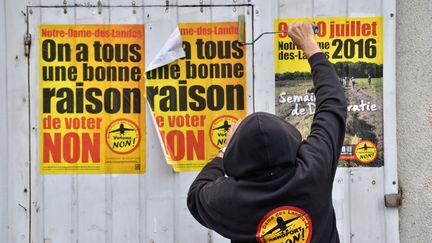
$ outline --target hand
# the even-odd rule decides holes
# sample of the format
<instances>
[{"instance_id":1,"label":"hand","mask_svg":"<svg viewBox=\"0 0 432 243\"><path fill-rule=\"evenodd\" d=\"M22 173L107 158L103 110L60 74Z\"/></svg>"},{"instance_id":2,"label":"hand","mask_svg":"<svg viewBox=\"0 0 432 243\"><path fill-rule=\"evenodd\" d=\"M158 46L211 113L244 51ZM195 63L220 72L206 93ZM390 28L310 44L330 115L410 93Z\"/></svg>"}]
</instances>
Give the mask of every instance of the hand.
<instances>
[{"instance_id":1,"label":"hand","mask_svg":"<svg viewBox=\"0 0 432 243\"><path fill-rule=\"evenodd\" d=\"M225 146L229 146L228 145L233 135L242 121L242 119L240 119L236 121L236 123L232 125L227 135L225 142Z\"/></svg>"},{"instance_id":2,"label":"hand","mask_svg":"<svg viewBox=\"0 0 432 243\"><path fill-rule=\"evenodd\" d=\"M242 119L238 119L236 123L232 125L228 133L225 141L225 145L223 146L227 147L233 135L242 121ZM223 154L224 155L222 152L218 152L217 157L223 158Z\"/></svg>"},{"instance_id":3,"label":"hand","mask_svg":"<svg viewBox=\"0 0 432 243\"><path fill-rule=\"evenodd\" d=\"M312 28L313 23L311 22L305 22L299 23L295 22L297 23L293 23L288 26L288 36L292 39L293 43L303 50L307 57L308 58L312 56L314 54L321 51L315 39L315 35Z\"/></svg>"}]
</instances>

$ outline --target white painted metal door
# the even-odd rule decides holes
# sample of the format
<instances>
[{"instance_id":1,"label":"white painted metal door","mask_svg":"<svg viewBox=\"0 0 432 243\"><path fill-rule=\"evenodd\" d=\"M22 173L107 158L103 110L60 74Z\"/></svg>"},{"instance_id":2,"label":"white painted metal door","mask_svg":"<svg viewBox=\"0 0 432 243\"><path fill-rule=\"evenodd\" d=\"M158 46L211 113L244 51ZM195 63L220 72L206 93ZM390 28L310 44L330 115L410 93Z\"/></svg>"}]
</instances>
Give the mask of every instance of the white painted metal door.
<instances>
[{"instance_id":1,"label":"white painted metal door","mask_svg":"<svg viewBox=\"0 0 432 243\"><path fill-rule=\"evenodd\" d=\"M209 5L203 1L152 1L136 1L126 5L121 1L99 2L94 5L68 1L64 7L63 1L42 1L40 5L28 7L29 20L28 24L33 43L30 60L31 126L35 128L31 136L31 155L32 159L31 174L31 203L32 207L31 224L31 242L54 242L85 242L228 242L224 238L198 224L192 217L186 207L186 195L188 188L196 173L174 173L171 166L166 164L149 112L145 114L147 118L147 169L144 175L108 174L85 175L81 174L63 175L41 175L39 165L40 152L39 143L39 88L38 25L43 24L144 24L145 28L146 64L151 61L178 23L236 22L239 15L246 15L246 36L251 35L252 5L242 4L237 1L218 1L217 5ZM253 76L251 71L248 75L248 106L253 108ZM252 48L248 52L247 70L252 70Z\"/></svg>"}]
</instances>

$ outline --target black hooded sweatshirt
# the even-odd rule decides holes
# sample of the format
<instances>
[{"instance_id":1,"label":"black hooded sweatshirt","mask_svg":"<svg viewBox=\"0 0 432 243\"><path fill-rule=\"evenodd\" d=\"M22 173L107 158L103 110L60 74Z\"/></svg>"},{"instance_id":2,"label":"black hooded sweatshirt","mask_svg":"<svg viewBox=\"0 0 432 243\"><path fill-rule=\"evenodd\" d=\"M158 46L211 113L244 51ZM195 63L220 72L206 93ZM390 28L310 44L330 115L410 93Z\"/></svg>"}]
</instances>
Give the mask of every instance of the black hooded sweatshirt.
<instances>
[{"instance_id":1,"label":"black hooded sweatshirt","mask_svg":"<svg viewBox=\"0 0 432 243\"><path fill-rule=\"evenodd\" d=\"M346 99L333 66L322 52L313 55L308 60L311 66L316 100L316 108L310 134L303 142L298 130L277 116L261 112L252 114L244 119L233 136L222 159L217 157L207 164L199 174L189 189L187 204L192 215L203 225L236 242L267 242L271 243L308 242L332 243L339 242L332 200L332 186L344 137L347 108Z\"/></svg>"}]
</instances>

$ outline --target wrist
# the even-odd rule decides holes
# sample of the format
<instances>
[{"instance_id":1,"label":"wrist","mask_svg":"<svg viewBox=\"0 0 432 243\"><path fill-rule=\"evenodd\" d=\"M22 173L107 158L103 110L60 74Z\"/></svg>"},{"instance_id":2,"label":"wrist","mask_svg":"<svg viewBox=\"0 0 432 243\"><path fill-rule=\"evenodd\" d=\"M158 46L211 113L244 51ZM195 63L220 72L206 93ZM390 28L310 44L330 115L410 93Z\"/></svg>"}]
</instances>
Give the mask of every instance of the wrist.
<instances>
[{"instance_id":1,"label":"wrist","mask_svg":"<svg viewBox=\"0 0 432 243\"><path fill-rule=\"evenodd\" d=\"M307 58L308 58L315 54L316 53L321 52L321 50L318 45L316 41L313 38L313 40L306 41L302 48Z\"/></svg>"},{"instance_id":2,"label":"wrist","mask_svg":"<svg viewBox=\"0 0 432 243\"><path fill-rule=\"evenodd\" d=\"M225 146L223 147L219 150L217 155L216 156L216 157L223 158L224 152L225 154L226 146Z\"/></svg>"}]
</instances>

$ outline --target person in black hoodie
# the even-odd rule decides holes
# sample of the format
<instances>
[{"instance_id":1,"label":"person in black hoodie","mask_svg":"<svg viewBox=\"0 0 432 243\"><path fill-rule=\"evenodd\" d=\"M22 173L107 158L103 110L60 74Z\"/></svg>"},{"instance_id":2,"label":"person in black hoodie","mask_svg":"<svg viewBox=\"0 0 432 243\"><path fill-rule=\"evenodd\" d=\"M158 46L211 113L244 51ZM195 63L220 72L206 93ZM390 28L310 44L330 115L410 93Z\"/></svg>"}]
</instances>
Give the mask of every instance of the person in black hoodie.
<instances>
[{"instance_id":1,"label":"person in black hoodie","mask_svg":"<svg viewBox=\"0 0 432 243\"><path fill-rule=\"evenodd\" d=\"M233 125L227 136L226 151L220 151L216 157L204 167L190 187L187 199L187 205L193 217L204 226L214 230L235 243L249 242L272 243L314 242L327 243L339 242L334 211L332 203L332 186L344 137L347 108L346 99L333 66L320 50L310 27L312 23L296 23L289 26L288 34L296 45L304 51L311 66L316 100L316 109L309 136L303 141L298 130L281 118L271 114L260 112L254 113Z\"/></svg>"}]
</instances>

